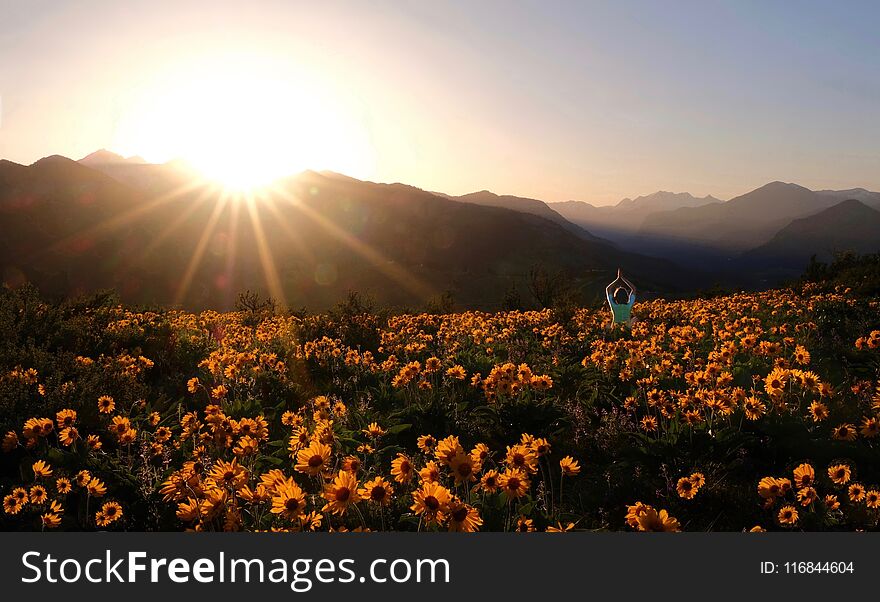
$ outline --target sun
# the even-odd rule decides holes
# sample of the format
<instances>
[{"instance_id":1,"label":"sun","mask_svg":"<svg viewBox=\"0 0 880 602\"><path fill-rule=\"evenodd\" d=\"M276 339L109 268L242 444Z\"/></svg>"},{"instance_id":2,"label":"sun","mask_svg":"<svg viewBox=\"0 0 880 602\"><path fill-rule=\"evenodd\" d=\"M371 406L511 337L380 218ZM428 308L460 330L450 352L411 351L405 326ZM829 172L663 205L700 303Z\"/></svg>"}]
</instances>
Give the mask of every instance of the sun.
<instances>
[{"instance_id":1,"label":"sun","mask_svg":"<svg viewBox=\"0 0 880 602\"><path fill-rule=\"evenodd\" d=\"M239 53L231 55L214 55L167 70L141 89L121 120L117 132L117 148L153 160L184 159L204 176L230 189L250 190L271 184L275 180L308 169L338 171L354 177L370 177L374 168L374 154L368 133L353 107L345 103L345 95L307 71L273 57Z\"/></svg>"}]
</instances>

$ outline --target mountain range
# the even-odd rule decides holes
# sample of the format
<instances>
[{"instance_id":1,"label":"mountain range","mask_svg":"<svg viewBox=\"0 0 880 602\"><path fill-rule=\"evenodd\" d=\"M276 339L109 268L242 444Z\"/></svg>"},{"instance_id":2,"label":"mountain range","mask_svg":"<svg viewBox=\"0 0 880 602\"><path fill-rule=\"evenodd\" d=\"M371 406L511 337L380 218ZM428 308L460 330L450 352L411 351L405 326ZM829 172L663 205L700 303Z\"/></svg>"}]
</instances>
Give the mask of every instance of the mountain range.
<instances>
[{"instance_id":1,"label":"mountain range","mask_svg":"<svg viewBox=\"0 0 880 602\"><path fill-rule=\"evenodd\" d=\"M682 193L660 192L599 207L581 201L551 202L484 191L458 196L426 191L407 185L366 182L335 173L308 171L280 180L256 199L236 198L197 177L184 162L154 164L101 150L77 161L54 155L27 166L0 160L0 259L5 283L33 282L49 295L62 296L113 287L126 302L220 309L231 308L238 292L248 289L275 296L290 306L323 309L341 300L351 290L368 293L381 303L416 308L450 291L460 307L497 309L510 290L528 302L530 276L537 267L550 274L560 274L580 301L600 300L604 286L620 267L646 293L676 294L716 284L741 287L767 286L798 274L814 254L825 260L838 251L874 252L880 250L880 194L862 189L812 191L794 184L774 182L728 201Z\"/></svg>"},{"instance_id":2,"label":"mountain range","mask_svg":"<svg viewBox=\"0 0 880 602\"><path fill-rule=\"evenodd\" d=\"M339 301L351 290L370 294L380 302L400 307L419 307L449 291L462 307L496 308L512 287L527 298L529 274L536 266L552 274L562 274L581 299L596 298L620 266L648 291L681 291L692 275L668 261L618 249L560 218L554 220L521 211L454 200L404 184L377 184L327 172L306 172L277 181L271 191L255 199L234 198L212 184L195 180L181 164L154 165L115 159L104 153L79 162L58 156L47 157L29 166L0 162L0 225L7 234L0 244L0 261L6 282L32 281L49 295L61 296L113 287L126 302L224 309L232 305L238 292L248 289L275 296L290 306L323 309Z\"/></svg>"}]
</instances>

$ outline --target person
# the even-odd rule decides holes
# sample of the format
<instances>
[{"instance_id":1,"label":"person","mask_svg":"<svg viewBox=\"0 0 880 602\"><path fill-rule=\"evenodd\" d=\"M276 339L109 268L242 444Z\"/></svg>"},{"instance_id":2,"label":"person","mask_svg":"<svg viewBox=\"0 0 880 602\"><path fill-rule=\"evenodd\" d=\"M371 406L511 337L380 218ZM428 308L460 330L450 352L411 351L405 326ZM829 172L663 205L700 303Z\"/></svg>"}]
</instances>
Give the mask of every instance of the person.
<instances>
[{"instance_id":1,"label":"person","mask_svg":"<svg viewBox=\"0 0 880 602\"><path fill-rule=\"evenodd\" d=\"M631 311L636 299L636 287L624 277L620 269L618 269L617 278L606 287L606 297L612 313L612 324L629 324L631 321Z\"/></svg>"}]
</instances>

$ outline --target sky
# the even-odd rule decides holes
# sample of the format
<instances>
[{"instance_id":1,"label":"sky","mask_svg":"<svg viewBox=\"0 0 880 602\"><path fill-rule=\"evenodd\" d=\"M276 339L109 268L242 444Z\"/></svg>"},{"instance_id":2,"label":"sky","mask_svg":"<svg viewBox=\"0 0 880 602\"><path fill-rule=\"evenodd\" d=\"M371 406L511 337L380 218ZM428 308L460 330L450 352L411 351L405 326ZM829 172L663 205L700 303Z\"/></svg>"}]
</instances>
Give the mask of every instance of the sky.
<instances>
[{"instance_id":1,"label":"sky","mask_svg":"<svg viewBox=\"0 0 880 602\"><path fill-rule=\"evenodd\" d=\"M233 163L249 162L279 169L331 169L373 181L400 182L457 195L483 189L552 201L577 199L603 205L660 190L730 198L777 179L817 189L880 188L880 2L697 1L655 2L406 1L156 0L103 1L0 0L0 157L26 164L53 153L79 158L101 147L159 162L180 156L226 171Z\"/></svg>"}]
</instances>

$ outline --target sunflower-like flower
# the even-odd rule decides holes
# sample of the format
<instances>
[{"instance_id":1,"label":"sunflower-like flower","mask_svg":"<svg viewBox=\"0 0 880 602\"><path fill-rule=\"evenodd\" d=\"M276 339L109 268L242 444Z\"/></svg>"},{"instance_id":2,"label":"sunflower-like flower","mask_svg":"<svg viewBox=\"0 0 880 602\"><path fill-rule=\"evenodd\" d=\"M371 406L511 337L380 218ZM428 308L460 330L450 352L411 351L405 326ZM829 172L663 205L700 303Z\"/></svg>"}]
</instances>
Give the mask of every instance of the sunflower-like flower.
<instances>
[{"instance_id":1,"label":"sunflower-like flower","mask_svg":"<svg viewBox=\"0 0 880 602\"><path fill-rule=\"evenodd\" d=\"M777 517L780 524L784 526L794 526L797 522L799 518L799 514L796 508L790 505L786 505L779 510Z\"/></svg>"},{"instance_id":2,"label":"sunflower-like flower","mask_svg":"<svg viewBox=\"0 0 880 602\"><path fill-rule=\"evenodd\" d=\"M32 468L34 475L36 479L50 477L53 473L52 468L46 463L42 460L38 460L37 462L33 463Z\"/></svg>"},{"instance_id":3,"label":"sunflower-like flower","mask_svg":"<svg viewBox=\"0 0 880 602\"><path fill-rule=\"evenodd\" d=\"M578 462L572 456L566 456L561 459L559 463L562 475L570 477L577 476L580 472L581 468Z\"/></svg>"},{"instance_id":4,"label":"sunflower-like flower","mask_svg":"<svg viewBox=\"0 0 880 602\"><path fill-rule=\"evenodd\" d=\"M359 496L364 499L381 506L389 506L393 493L393 487L382 476L378 476L370 480L365 482L363 487L358 492Z\"/></svg>"},{"instance_id":5,"label":"sunflower-like flower","mask_svg":"<svg viewBox=\"0 0 880 602\"><path fill-rule=\"evenodd\" d=\"M412 493L413 501L411 510L422 517L427 524L436 524L444 521L446 513L452 500L452 496L448 489L438 483L430 482L423 482L420 488Z\"/></svg>"},{"instance_id":6,"label":"sunflower-like flower","mask_svg":"<svg viewBox=\"0 0 880 602\"><path fill-rule=\"evenodd\" d=\"M481 469L480 463L475 463L471 454L461 453L451 459L450 467L455 480L456 484L463 482L472 482L476 480L476 475Z\"/></svg>"},{"instance_id":7,"label":"sunflower-like flower","mask_svg":"<svg viewBox=\"0 0 880 602\"><path fill-rule=\"evenodd\" d=\"M108 526L120 519L123 515L123 510L120 504L114 501L104 503L101 510L97 512L95 518L97 526L102 527Z\"/></svg>"},{"instance_id":8,"label":"sunflower-like flower","mask_svg":"<svg viewBox=\"0 0 880 602\"><path fill-rule=\"evenodd\" d=\"M405 455L399 453L397 457L392 462L391 475L397 483L404 484L411 481L415 472L411 460Z\"/></svg>"},{"instance_id":9,"label":"sunflower-like flower","mask_svg":"<svg viewBox=\"0 0 880 602\"><path fill-rule=\"evenodd\" d=\"M453 458L465 452L459 441L458 437L450 435L442 440L438 443L435 452L436 459L443 464L450 465Z\"/></svg>"},{"instance_id":10,"label":"sunflower-like flower","mask_svg":"<svg viewBox=\"0 0 880 602\"><path fill-rule=\"evenodd\" d=\"M449 504L448 511L448 530L454 532L476 532L482 526L483 522L477 509L456 499Z\"/></svg>"},{"instance_id":11,"label":"sunflower-like flower","mask_svg":"<svg viewBox=\"0 0 880 602\"><path fill-rule=\"evenodd\" d=\"M681 530L680 525L678 520L670 515L667 510L663 509L659 511L650 506L643 506L636 518L637 526L637 530L645 532L677 532Z\"/></svg>"},{"instance_id":12,"label":"sunflower-like flower","mask_svg":"<svg viewBox=\"0 0 880 602\"><path fill-rule=\"evenodd\" d=\"M807 463L802 463L793 470L793 479L795 487L802 488L809 487L814 484L815 476L815 472L812 466Z\"/></svg>"},{"instance_id":13,"label":"sunflower-like flower","mask_svg":"<svg viewBox=\"0 0 880 602\"><path fill-rule=\"evenodd\" d=\"M305 448L298 451L296 456L297 462L294 468L296 471L313 476L320 474L324 469L330 458L331 452L331 448L327 445L316 440L314 440Z\"/></svg>"},{"instance_id":14,"label":"sunflower-like flower","mask_svg":"<svg viewBox=\"0 0 880 602\"><path fill-rule=\"evenodd\" d=\"M105 414L109 414L113 412L115 408L115 402L112 396L107 395L103 395L98 398L97 403L98 409L100 413Z\"/></svg>"},{"instance_id":15,"label":"sunflower-like flower","mask_svg":"<svg viewBox=\"0 0 880 602\"><path fill-rule=\"evenodd\" d=\"M530 485L528 475L523 471L519 469L515 469L507 468L498 478L498 484L500 489L511 499L516 499L525 495L528 491Z\"/></svg>"},{"instance_id":16,"label":"sunflower-like flower","mask_svg":"<svg viewBox=\"0 0 880 602\"><path fill-rule=\"evenodd\" d=\"M517 444L512 446L508 446L505 461L509 468L521 470L530 474L537 472L538 468L538 457L533 448L530 446L522 444Z\"/></svg>"},{"instance_id":17,"label":"sunflower-like flower","mask_svg":"<svg viewBox=\"0 0 880 602\"><path fill-rule=\"evenodd\" d=\"M219 486L224 487L230 487L237 489L244 485L247 481L249 475L247 469L240 465L237 458L233 458L232 462L227 462L221 459L214 464L208 474L208 477Z\"/></svg>"},{"instance_id":18,"label":"sunflower-like flower","mask_svg":"<svg viewBox=\"0 0 880 602\"><path fill-rule=\"evenodd\" d=\"M325 486L323 497L327 502L322 510L335 514L341 515L345 513L350 505L356 503L360 500L360 496L358 492L358 482L355 476L348 472L341 470L332 482Z\"/></svg>"},{"instance_id":19,"label":"sunflower-like flower","mask_svg":"<svg viewBox=\"0 0 880 602\"><path fill-rule=\"evenodd\" d=\"M828 467L827 472L830 479L837 485L844 485L849 482L851 475L851 470L848 464L839 463L841 464L835 464Z\"/></svg>"},{"instance_id":20,"label":"sunflower-like flower","mask_svg":"<svg viewBox=\"0 0 880 602\"><path fill-rule=\"evenodd\" d=\"M275 494L272 498L272 504L271 513L279 515L289 520L293 520L302 517L305 513L306 504L304 491L290 478L284 480L281 484L276 486L274 490Z\"/></svg>"}]
</instances>

